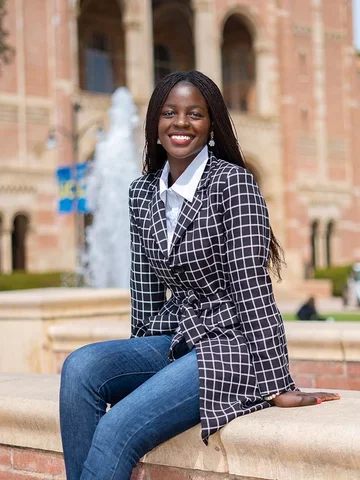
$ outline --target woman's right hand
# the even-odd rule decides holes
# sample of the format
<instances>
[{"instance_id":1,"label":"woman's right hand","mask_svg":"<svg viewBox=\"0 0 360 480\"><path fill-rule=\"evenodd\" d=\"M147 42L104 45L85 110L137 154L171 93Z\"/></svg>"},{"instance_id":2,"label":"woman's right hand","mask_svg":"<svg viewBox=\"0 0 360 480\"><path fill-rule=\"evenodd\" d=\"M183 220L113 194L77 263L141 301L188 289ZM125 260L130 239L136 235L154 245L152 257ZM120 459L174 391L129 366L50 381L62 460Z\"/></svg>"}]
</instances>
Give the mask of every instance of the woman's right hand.
<instances>
[{"instance_id":1,"label":"woman's right hand","mask_svg":"<svg viewBox=\"0 0 360 480\"><path fill-rule=\"evenodd\" d=\"M281 394L275 397L271 402L273 404L278 407L287 408L320 404L323 402L328 401L339 400L341 396L337 393L321 392L311 392L293 391L289 391Z\"/></svg>"}]
</instances>

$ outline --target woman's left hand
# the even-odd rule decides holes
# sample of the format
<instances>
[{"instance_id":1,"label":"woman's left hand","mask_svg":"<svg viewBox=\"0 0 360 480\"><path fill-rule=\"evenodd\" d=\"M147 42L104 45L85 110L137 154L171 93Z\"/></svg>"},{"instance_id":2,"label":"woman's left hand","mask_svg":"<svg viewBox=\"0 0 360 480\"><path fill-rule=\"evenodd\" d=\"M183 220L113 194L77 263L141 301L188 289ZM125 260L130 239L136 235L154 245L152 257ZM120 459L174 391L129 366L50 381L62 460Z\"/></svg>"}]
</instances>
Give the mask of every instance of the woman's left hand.
<instances>
[{"instance_id":1,"label":"woman's left hand","mask_svg":"<svg viewBox=\"0 0 360 480\"><path fill-rule=\"evenodd\" d=\"M335 393L323 392L311 392L292 391L288 391L277 396L271 401L275 406L287 408L290 407L306 406L319 404L325 401L339 400L340 398L339 394Z\"/></svg>"}]
</instances>

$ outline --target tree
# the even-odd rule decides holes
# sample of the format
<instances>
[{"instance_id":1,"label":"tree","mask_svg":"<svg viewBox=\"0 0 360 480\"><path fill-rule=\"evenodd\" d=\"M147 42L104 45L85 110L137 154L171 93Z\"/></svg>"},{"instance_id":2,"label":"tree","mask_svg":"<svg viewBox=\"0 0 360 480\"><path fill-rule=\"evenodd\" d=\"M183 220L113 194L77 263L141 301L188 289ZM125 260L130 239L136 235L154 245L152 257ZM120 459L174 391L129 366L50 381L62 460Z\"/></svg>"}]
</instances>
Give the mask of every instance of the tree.
<instances>
[{"instance_id":1,"label":"tree","mask_svg":"<svg viewBox=\"0 0 360 480\"><path fill-rule=\"evenodd\" d=\"M6 14L6 0L0 0L0 70L2 65L10 63L13 57L15 52L14 48L7 44L6 38L10 33L4 29L3 25Z\"/></svg>"}]
</instances>

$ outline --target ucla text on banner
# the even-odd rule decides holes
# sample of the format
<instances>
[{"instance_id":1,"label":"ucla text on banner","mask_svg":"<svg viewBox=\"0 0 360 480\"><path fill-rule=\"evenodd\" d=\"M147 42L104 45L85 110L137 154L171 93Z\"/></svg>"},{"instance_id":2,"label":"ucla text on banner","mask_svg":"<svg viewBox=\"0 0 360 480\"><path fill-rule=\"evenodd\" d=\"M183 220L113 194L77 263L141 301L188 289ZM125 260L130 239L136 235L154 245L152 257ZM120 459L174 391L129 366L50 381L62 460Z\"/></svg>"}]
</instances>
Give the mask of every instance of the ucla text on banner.
<instances>
[{"instance_id":1,"label":"ucla text on banner","mask_svg":"<svg viewBox=\"0 0 360 480\"><path fill-rule=\"evenodd\" d=\"M58 209L59 213L87 213L88 211L86 205L86 176L88 167L86 163L76 165L76 167L72 166L66 166L58 168L56 173L59 189L59 196Z\"/></svg>"}]
</instances>

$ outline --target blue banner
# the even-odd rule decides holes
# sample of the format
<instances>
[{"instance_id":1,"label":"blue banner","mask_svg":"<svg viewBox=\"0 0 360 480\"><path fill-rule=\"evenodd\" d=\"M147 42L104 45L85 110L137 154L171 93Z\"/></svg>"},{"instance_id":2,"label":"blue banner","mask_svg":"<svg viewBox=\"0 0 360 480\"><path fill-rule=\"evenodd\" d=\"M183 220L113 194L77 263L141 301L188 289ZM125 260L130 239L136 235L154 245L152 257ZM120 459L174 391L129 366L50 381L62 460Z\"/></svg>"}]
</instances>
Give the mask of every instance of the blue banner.
<instances>
[{"instance_id":1,"label":"blue banner","mask_svg":"<svg viewBox=\"0 0 360 480\"><path fill-rule=\"evenodd\" d=\"M72 166L61 167L57 169L56 175L59 189L58 213L88 213L86 205L86 176L88 167L86 163L76 165L76 167Z\"/></svg>"},{"instance_id":2,"label":"blue banner","mask_svg":"<svg viewBox=\"0 0 360 480\"><path fill-rule=\"evenodd\" d=\"M88 213L86 202L86 177L88 166L86 163L76 165L76 190L77 194L75 200L76 204L74 209L79 213Z\"/></svg>"}]
</instances>

